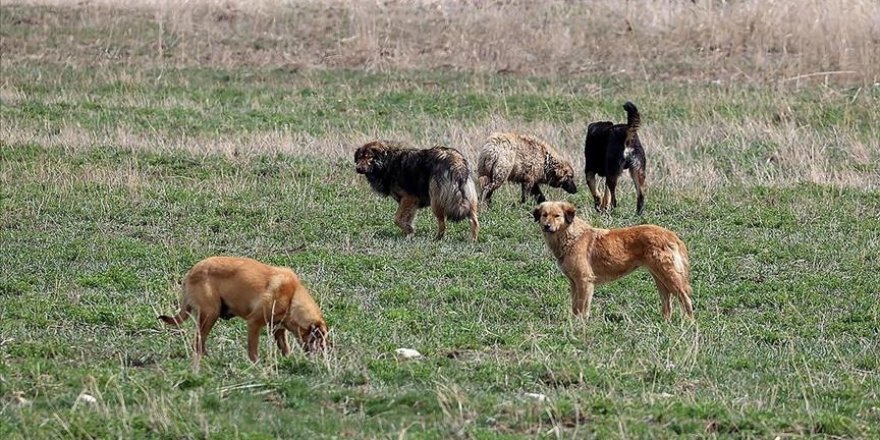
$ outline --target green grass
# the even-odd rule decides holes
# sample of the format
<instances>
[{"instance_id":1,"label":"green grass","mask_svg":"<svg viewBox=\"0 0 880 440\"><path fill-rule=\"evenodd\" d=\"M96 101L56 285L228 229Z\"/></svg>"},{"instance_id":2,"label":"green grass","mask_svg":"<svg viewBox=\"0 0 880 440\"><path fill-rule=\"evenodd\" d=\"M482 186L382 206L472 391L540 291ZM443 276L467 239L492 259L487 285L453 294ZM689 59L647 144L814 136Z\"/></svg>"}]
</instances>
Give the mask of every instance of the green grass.
<instances>
[{"instance_id":1,"label":"green grass","mask_svg":"<svg viewBox=\"0 0 880 440\"><path fill-rule=\"evenodd\" d=\"M692 253L697 322L661 322L658 295L644 272L600 288L591 320L583 322L569 318L567 285L549 257L526 207L514 205L515 191L502 192L494 210L483 213L481 242L468 244L465 224L454 225L443 242L430 241L435 223L427 212L421 214L415 239L403 240L390 220L394 204L372 195L348 164L284 156L235 158L127 151L111 147L78 152L3 143L2 152L2 336L3 433L29 437L82 437L325 436L351 432L363 437L392 436L400 430L436 438L464 432L476 437L539 435L557 427L572 435L626 436L811 434L862 437L876 436L878 417L878 242L880 199L877 193L804 184L782 188L729 186L714 191L708 204L685 192L652 189L648 215L640 221L623 208L612 217L585 213L595 224L611 227L651 221L679 231ZM179 278L198 258L217 253L246 255L295 268L314 291L333 329L335 351L325 360L307 360L300 352L281 360L264 336L261 363L252 367L245 357L243 321L221 322L209 341L210 354L199 373L190 372L189 333L164 330L154 317L175 308ZM392 356L397 347L416 347L427 358L405 363ZM97 405L73 404L82 390L98 397ZM523 397L526 392L545 393L550 400L542 403ZM10 399L18 391L33 404L19 407ZM573 199L586 206L584 194Z\"/></svg>"},{"instance_id":2,"label":"green grass","mask_svg":"<svg viewBox=\"0 0 880 440\"><path fill-rule=\"evenodd\" d=\"M126 62L126 58L78 69L5 45L0 78L0 438L444 438L793 437L873 438L880 436L880 170L880 87L844 88L636 81L632 77L590 76L532 77L463 72L310 70L250 66L166 68ZM567 283L548 253L530 213L512 185L499 190L494 207L481 213L480 242L467 242L467 224L452 224L443 242L432 241L436 226L430 211L419 214L415 238L405 240L393 223L394 203L373 194L353 169L351 153L356 144L374 138L402 138L420 147L445 142L472 156L490 130L510 128L549 136L578 166L584 126L597 118L623 120L622 101L634 100L642 110L649 165L646 215L635 217L632 184L622 183L619 209L611 215L596 215L584 190L573 197L550 188L548 196L575 201L585 219L602 228L654 222L677 232L689 246L697 320L663 322L651 276L640 272L598 289L589 321L571 318ZM162 327L155 316L176 310L181 276L198 260L213 254L243 255L294 268L313 292L331 325L334 349L326 358L308 359L299 351L281 359L268 336L261 339L261 361L254 366L246 358L244 321L221 321L212 333L200 371L191 370L192 321L180 332ZM82 54L106 37L68 13L58 15L65 30L44 43L56 53ZM56 9L6 5L0 11L0 37L28 40L40 18ZM129 49L152 52L152 27L126 29ZM424 359L403 362L393 354L400 346L420 350ZM82 392L96 397L94 405L76 401ZM544 402L525 393L544 393Z\"/></svg>"},{"instance_id":3,"label":"green grass","mask_svg":"<svg viewBox=\"0 0 880 440\"><path fill-rule=\"evenodd\" d=\"M756 119L786 121L825 131L845 129L865 134L876 133L879 88L851 88L830 95L810 91L791 94L767 94L767 91L703 85L697 87L658 83L643 84L629 80L594 77L529 78L432 72L368 74L345 71L299 73L282 70L146 69L135 74L125 68L73 69L54 66L4 66L6 86L28 97L12 105L3 105L0 116L29 128L46 128L46 122L74 125L91 130L106 131L121 127L140 133L233 134L271 130L298 131L318 136L341 130L363 131L397 129L417 132L425 130L426 120L477 121L494 115L527 122L536 121L586 124L596 112L623 118L620 95L639 104L652 103L641 111L648 113L650 123L665 124L687 121L722 120L728 123L741 123ZM602 90L597 96L584 96L583 89L592 86Z\"/></svg>"}]
</instances>

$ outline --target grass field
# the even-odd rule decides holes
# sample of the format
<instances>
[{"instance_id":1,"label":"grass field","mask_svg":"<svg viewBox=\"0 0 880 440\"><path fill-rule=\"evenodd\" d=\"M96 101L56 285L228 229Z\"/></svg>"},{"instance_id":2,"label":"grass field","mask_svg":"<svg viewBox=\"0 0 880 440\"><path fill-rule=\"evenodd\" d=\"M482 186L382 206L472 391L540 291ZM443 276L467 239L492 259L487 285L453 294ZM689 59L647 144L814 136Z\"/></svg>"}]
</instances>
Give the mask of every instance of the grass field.
<instances>
[{"instance_id":1,"label":"grass field","mask_svg":"<svg viewBox=\"0 0 880 440\"><path fill-rule=\"evenodd\" d=\"M648 56L637 73L617 74L622 63L579 72L560 64L563 55L548 53L548 72L517 68L502 74L495 65L450 56L445 69L406 56L407 46L382 63L351 49L344 63L268 61L272 46L293 51L290 39L238 59L234 54L268 37L252 23L268 19L264 9L235 11L234 32L207 58L209 43L188 39L201 32L221 42L230 4L207 4L212 28L190 10L80 6L34 1L0 6L0 438L506 438L787 437L876 438L880 433L880 86L870 64L828 65L803 36L799 53L767 65L741 64L743 74L720 81L697 74L709 60L658 54L684 66L673 75L653 75L668 65ZM493 209L482 212L480 242L468 243L466 224L453 224L442 242L431 241L436 225L429 211L419 214L416 237L404 240L393 222L394 202L377 197L353 170L353 148L375 138L401 139L414 145L450 144L472 158L489 132L508 129L536 133L557 145L581 169L584 126L595 119L624 120L624 100L640 105L649 165L646 215L637 218L631 182L620 188L621 207L611 215L596 215L584 190L573 196L549 189L547 196L575 201L588 221L606 228L654 222L680 233L691 253L696 321L660 319L659 299L648 274L638 273L598 289L589 321L570 317L567 286L513 185L498 192ZM155 316L176 309L179 281L193 263L210 254L242 255L294 268L311 289L330 323L335 347L325 358L307 359L299 350L283 359L265 335L258 365L247 361L243 320L218 323L199 371L190 369L192 320L182 332L161 327ZM310 3L299 15L286 9L278 23L314 22L328 10L362 26L379 12ZM806 67L815 72L854 68L858 73L780 81ZM399 347L417 348L425 358L406 362L393 355ZM450 13L452 28L468 23L466 10ZM880 7L851 0L872 18ZM157 22L169 33L155 47ZM547 15L546 28L566 14ZM420 16L401 5L401 16Z\"/></svg>"}]
</instances>

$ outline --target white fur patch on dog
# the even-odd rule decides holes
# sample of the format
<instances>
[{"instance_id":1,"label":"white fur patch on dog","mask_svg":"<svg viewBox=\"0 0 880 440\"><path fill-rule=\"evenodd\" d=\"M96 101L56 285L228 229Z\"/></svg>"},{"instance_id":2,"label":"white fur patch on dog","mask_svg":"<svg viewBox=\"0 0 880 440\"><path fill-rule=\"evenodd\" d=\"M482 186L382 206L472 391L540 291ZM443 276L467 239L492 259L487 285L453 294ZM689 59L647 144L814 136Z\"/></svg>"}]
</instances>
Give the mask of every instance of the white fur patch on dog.
<instances>
[{"instance_id":1,"label":"white fur patch on dog","mask_svg":"<svg viewBox=\"0 0 880 440\"><path fill-rule=\"evenodd\" d=\"M683 259L679 250L677 246L673 245L672 248L673 263L676 271L679 273L684 273L684 264Z\"/></svg>"}]
</instances>

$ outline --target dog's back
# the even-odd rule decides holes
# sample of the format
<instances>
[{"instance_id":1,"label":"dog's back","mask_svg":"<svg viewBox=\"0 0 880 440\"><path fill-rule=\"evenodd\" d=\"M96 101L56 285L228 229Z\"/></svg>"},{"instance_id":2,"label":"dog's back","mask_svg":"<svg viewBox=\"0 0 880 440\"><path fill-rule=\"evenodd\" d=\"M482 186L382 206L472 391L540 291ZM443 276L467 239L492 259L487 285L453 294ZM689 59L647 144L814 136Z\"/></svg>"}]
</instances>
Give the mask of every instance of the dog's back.
<instances>
[{"instance_id":1,"label":"dog's back","mask_svg":"<svg viewBox=\"0 0 880 440\"><path fill-rule=\"evenodd\" d=\"M270 266L249 258L241 257L216 256L207 258L199 262L187 273L183 285L185 301L196 309L221 307L227 315L246 317L255 309L260 306L264 296L268 295L277 300L276 294L292 295L296 288L301 285L297 276L290 269Z\"/></svg>"},{"instance_id":2,"label":"dog's back","mask_svg":"<svg viewBox=\"0 0 880 440\"><path fill-rule=\"evenodd\" d=\"M615 124L609 121L596 122L589 124L584 146L585 160L585 167L587 172L593 172L605 178L610 173L618 173L629 168L643 166L645 161L644 150L638 137L638 131L641 120L639 112L635 105L630 102L625 102L624 107L627 113L627 124Z\"/></svg>"},{"instance_id":3,"label":"dog's back","mask_svg":"<svg viewBox=\"0 0 880 440\"><path fill-rule=\"evenodd\" d=\"M478 173L483 176L502 169L512 171L511 179L519 179L527 174L537 174L537 170L543 170L545 157L549 154L555 157L561 157L558 152L545 142L533 136L516 133L492 133L480 151L478 162Z\"/></svg>"}]
</instances>

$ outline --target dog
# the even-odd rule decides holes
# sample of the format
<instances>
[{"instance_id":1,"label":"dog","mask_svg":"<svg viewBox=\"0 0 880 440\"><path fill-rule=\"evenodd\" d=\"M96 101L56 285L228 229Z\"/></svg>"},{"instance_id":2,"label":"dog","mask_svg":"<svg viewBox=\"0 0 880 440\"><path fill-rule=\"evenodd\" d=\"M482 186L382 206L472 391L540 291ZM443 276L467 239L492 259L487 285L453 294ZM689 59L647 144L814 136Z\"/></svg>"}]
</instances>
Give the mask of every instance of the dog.
<instances>
[{"instance_id":1,"label":"dog","mask_svg":"<svg viewBox=\"0 0 880 440\"><path fill-rule=\"evenodd\" d=\"M586 180L594 200L595 209L601 213L617 206L616 191L617 181L624 171L628 169L637 193L637 203L636 212L638 216L643 213L645 200L644 193L646 173L646 158L644 149L638 137L638 129L640 125L640 115L635 105L627 101L623 106L627 114L627 123L616 125L609 121L595 122L588 125L584 148ZM605 177L606 191L601 199L596 186L596 175Z\"/></svg>"},{"instance_id":2,"label":"dog","mask_svg":"<svg viewBox=\"0 0 880 440\"><path fill-rule=\"evenodd\" d=\"M258 341L262 328L269 325L272 330L278 347L284 356L290 353L286 331L294 332L298 336L302 349L308 354L323 352L327 347L328 329L320 309L295 273L290 268L270 266L249 258L222 256L213 256L197 262L186 275L183 281L180 312L174 317L164 315L157 317L170 326L179 327L195 309L198 313L198 328L194 345L197 363L199 358L205 354L205 340L218 318L227 320L237 316L247 320L248 357L255 363L258 357Z\"/></svg>"},{"instance_id":3,"label":"dog","mask_svg":"<svg viewBox=\"0 0 880 440\"><path fill-rule=\"evenodd\" d=\"M532 136L513 133L493 133L480 150L478 161L478 179L482 190L480 199L490 206L492 193L508 181L521 183L521 204L526 202L527 194L531 194L539 204L546 200L538 184L548 184L552 187L561 188L572 194L577 192L574 171L570 161L564 159L555 149L545 142Z\"/></svg>"},{"instance_id":4,"label":"dog","mask_svg":"<svg viewBox=\"0 0 880 440\"><path fill-rule=\"evenodd\" d=\"M655 225L642 225L612 230L595 228L576 216L576 208L568 202L544 202L536 207L533 212L534 220L540 224L546 244L555 257L560 268L569 280L573 314L588 317L595 285L600 285L620 278L643 266L651 273L661 297L661 314L667 321L671 316L671 296L675 296L688 317L693 318L692 290L689 281L689 262L687 249L684 243L675 233Z\"/></svg>"},{"instance_id":5,"label":"dog","mask_svg":"<svg viewBox=\"0 0 880 440\"><path fill-rule=\"evenodd\" d=\"M407 238L415 233L413 223L418 209L430 206L437 220L438 228L435 240L441 240L445 233L447 219L456 222L468 218L470 223L470 240L476 242L479 228L477 195L468 161L458 150L452 148L436 147L428 149L417 149L407 148L398 143L389 141L374 141L359 147L355 152L354 159L357 173L364 175L374 191L384 196L392 196L398 203L395 222Z\"/></svg>"}]
</instances>

